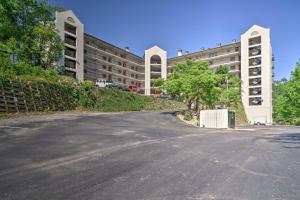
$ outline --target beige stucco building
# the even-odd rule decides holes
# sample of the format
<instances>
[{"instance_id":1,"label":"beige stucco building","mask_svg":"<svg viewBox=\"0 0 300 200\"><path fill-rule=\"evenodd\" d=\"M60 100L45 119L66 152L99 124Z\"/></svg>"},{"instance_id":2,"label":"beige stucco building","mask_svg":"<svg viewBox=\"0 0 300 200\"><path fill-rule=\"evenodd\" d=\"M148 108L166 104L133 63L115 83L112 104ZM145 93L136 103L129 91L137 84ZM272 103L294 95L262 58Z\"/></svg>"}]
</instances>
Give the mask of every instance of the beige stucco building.
<instances>
[{"instance_id":1,"label":"beige stucco building","mask_svg":"<svg viewBox=\"0 0 300 200\"><path fill-rule=\"evenodd\" d=\"M120 48L116 46L90 35L84 32L84 26L72 11L65 11L56 14L56 26L59 33L65 44L65 51L59 64L65 68L67 73L80 81L87 80L94 81L98 79L103 79L110 80L124 86L134 85L144 90L146 95L152 95L156 93L155 87L153 87L152 80L159 78L167 79L169 73L172 73L174 64L180 62L190 59L201 60L207 61L213 70L221 65L228 66L230 73L234 74L240 77L242 81L241 87L242 93L242 100L248 120L251 124L258 121L272 124L272 78L273 72L272 51L270 39L270 30L256 25L253 26L241 35L240 42L234 40L229 44L224 45L219 44L212 48L202 49L196 52L190 53L189 52L183 53L182 50L178 50L178 56L171 58L167 58L167 52L158 46L156 46L146 49L143 57L131 53L128 47Z\"/></svg>"}]
</instances>

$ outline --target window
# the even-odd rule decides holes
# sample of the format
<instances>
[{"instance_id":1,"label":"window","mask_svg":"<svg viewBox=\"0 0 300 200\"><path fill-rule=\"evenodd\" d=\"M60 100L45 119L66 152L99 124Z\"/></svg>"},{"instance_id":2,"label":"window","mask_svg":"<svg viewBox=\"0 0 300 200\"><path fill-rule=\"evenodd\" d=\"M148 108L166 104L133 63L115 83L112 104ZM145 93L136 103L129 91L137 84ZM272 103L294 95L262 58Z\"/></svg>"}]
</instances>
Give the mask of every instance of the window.
<instances>
[{"instance_id":1,"label":"window","mask_svg":"<svg viewBox=\"0 0 300 200\"><path fill-rule=\"evenodd\" d=\"M102 58L105 62L107 60L106 56L102 56Z\"/></svg>"},{"instance_id":2,"label":"window","mask_svg":"<svg viewBox=\"0 0 300 200\"><path fill-rule=\"evenodd\" d=\"M105 78L108 76L106 74L102 74L102 77Z\"/></svg>"},{"instance_id":3,"label":"window","mask_svg":"<svg viewBox=\"0 0 300 200\"><path fill-rule=\"evenodd\" d=\"M249 105L251 106L255 106L262 105L262 98L260 97L255 97L253 98L249 98Z\"/></svg>"},{"instance_id":4,"label":"window","mask_svg":"<svg viewBox=\"0 0 300 200\"><path fill-rule=\"evenodd\" d=\"M121 82L123 80L120 78L118 78L118 82Z\"/></svg>"},{"instance_id":5,"label":"window","mask_svg":"<svg viewBox=\"0 0 300 200\"><path fill-rule=\"evenodd\" d=\"M230 70L235 70L237 68L234 66L230 66Z\"/></svg>"},{"instance_id":6,"label":"window","mask_svg":"<svg viewBox=\"0 0 300 200\"><path fill-rule=\"evenodd\" d=\"M102 65L102 67L105 71L107 67L106 66L106 65Z\"/></svg>"},{"instance_id":7,"label":"window","mask_svg":"<svg viewBox=\"0 0 300 200\"><path fill-rule=\"evenodd\" d=\"M123 81L124 84L126 84L126 78L124 78Z\"/></svg>"},{"instance_id":8,"label":"window","mask_svg":"<svg viewBox=\"0 0 300 200\"><path fill-rule=\"evenodd\" d=\"M118 62L118 65L122 66L122 63L120 62Z\"/></svg>"},{"instance_id":9,"label":"window","mask_svg":"<svg viewBox=\"0 0 300 200\"><path fill-rule=\"evenodd\" d=\"M249 86L256 86L261 85L261 78L251 78L253 79L249 79Z\"/></svg>"},{"instance_id":10,"label":"window","mask_svg":"<svg viewBox=\"0 0 300 200\"><path fill-rule=\"evenodd\" d=\"M112 58L110 56L108 59L108 62L112 62Z\"/></svg>"},{"instance_id":11,"label":"window","mask_svg":"<svg viewBox=\"0 0 300 200\"><path fill-rule=\"evenodd\" d=\"M67 58L65 58L65 67L69 68L76 69L76 62L73 60L71 60Z\"/></svg>"},{"instance_id":12,"label":"window","mask_svg":"<svg viewBox=\"0 0 300 200\"><path fill-rule=\"evenodd\" d=\"M84 71L85 75L87 72L87 70L85 68Z\"/></svg>"},{"instance_id":13,"label":"window","mask_svg":"<svg viewBox=\"0 0 300 200\"><path fill-rule=\"evenodd\" d=\"M255 47L249 48L249 56L248 54L249 57L254 56L262 55L261 54L261 46L257 46Z\"/></svg>"},{"instance_id":14,"label":"window","mask_svg":"<svg viewBox=\"0 0 300 200\"><path fill-rule=\"evenodd\" d=\"M121 74L123 72L120 70L118 70L118 73Z\"/></svg>"},{"instance_id":15,"label":"window","mask_svg":"<svg viewBox=\"0 0 300 200\"><path fill-rule=\"evenodd\" d=\"M131 74L132 79L134 76L134 74Z\"/></svg>"},{"instance_id":16,"label":"window","mask_svg":"<svg viewBox=\"0 0 300 200\"><path fill-rule=\"evenodd\" d=\"M209 61L209 65L213 65L213 61Z\"/></svg>"},{"instance_id":17,"label":"window","mask_svg":"<svg viewBox=\"0 0 300 200\"><path fill-rule=\"evenodd\" d=\"M65 47L65 55L75 58L76 58L76 50L72 49L68 47Z\"/></svg>"},{"instance_id":18,"label":"window","mask_svg":"<svg viewBox=\"0 0 300 200\"><path fill-rule=\"evenodd\" d=\"M253 96L257 95L261 95L262 91L261 87L258 87L254 88L249 88L249 95Z\"/></svg>"},{"instance_id":19,"label":"window","mask_svg":"<svg viewBox=\"0 0 300 200\"><path fill-rule=\"evenodd\" d=\"M131 66L131 69L134 70L134 66Z\"/></svg>"},{"instance_id":20,"label":"window","mask_svg":"<svg viewBox=\"0 0 300 200\"><path fill-rule=\"evenodd\" d=\"M249 46L252 45L262 44L261 43L261 38L259 35L258 37L250 38L249 41Z\"/></svg>"},{"instance_id":21,"label":"window","mask_svg":"<svg viewBox=\"0 0 300 200\"><path fill-rule=\"evenodd\" d=\"M70 24L65 22L65 31L66 31L75 35L76 35L76 27Z\"/></svg>"},{"instance_id":22,"label":"window","mask_svg":"<svg viewBox=\"0 0 300 200\"><path fill-rule=\"evenodd\" d=\"M261 75L261 68L259 67L255 67L257 68L250 68L249 71L249 76L257 76Z\"/></svg>"},{"instance_id":23,"label":"window","mask_svg":"<svg viewBox=\"0 0 300 200\"><path fill-rule=\"evenodd\" d=\"M126 70L124 70L123 73L123 75L126 75Z\"/></svg>"},{"instance_id":24,"label":"window","mask_svg":"<svg viewBox=\"0 0 300 200\"><path fill-rule=\"evenodd\" d=\"M84 60L84 64L87 64L87 60L85 58Z\"/></svg>"},{"instance_id":25,"label":"window","mask_svg":"<svg viewBox=\"0 0 300 200\"><path fill-rule=\"evenodd\" d=\"M87 50L85 49L84 48L84 53L87 54Z\"/></svg>"},{"instance_id":26,"label":"window","mask_svg":"<svg viewBox=\"0 0 300 200\"><path fill-rule=\"evenodd\" d=\"M261 64L261 58L260 57L258 58L253 58L249 59L249 66L256 66Z\"/></svg>"},{"instance_id":27,"label":"window","mask_svg":"<svg viewBox=\"0 0 300 200\"><path fill-rule=\"evenodd\" d=\"M238 52L239 51L239 47L235 47L235 51Z\"/></svg>"},{"instance_id":28,"label":"window","mask_svg":"<svg viewBox=\"0 0 300 200\"><path fill-rule=\"evenodd\" d=\"M209 53L208 56L210 57L214 57L218 55L217 52L211 52L213 53Z\"/></svg>"},{"instance_id":29,"label":"window","mask_svg":"<svg viewBox=\"0 0 300 200\"><path fill-rule=\"evenodd\" d=\"M65 34L65 43L72 46L76 47L76 38L69 35Z\"/></svg>"},{"instance_id":30,"label":"window","mask_svg":"<svg viewBox=\"0 0 300 200\"><path fill-rule=\"evenodd\" d=\"M230 61L235 61L236 59L236 57L230 57Z\"/></svg>"}]
</instances>

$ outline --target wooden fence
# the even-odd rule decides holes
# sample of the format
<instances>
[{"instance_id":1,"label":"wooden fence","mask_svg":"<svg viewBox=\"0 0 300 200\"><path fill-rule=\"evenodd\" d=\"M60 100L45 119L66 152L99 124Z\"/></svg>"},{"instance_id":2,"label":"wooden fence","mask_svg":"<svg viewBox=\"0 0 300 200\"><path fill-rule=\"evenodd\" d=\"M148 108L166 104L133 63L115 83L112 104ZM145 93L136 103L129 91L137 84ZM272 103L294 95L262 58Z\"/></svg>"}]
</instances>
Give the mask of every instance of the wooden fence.
<instances>
[{"instance_id":1,"label":"wooden fence","mask_svg":"<svg viewBox=\"0 0 300 200\"><path fill-rule=\"evenodd\" d=\"M17 80L10 80L6 78L0 78L0 113L8 113L25 112L48 111L59 111L70 110L75 109L76 105L76 99L73 95L73 88L69 86L56 83L49 83L41 81L34 81L36 82Z\"/></svg>"}]
</instances>

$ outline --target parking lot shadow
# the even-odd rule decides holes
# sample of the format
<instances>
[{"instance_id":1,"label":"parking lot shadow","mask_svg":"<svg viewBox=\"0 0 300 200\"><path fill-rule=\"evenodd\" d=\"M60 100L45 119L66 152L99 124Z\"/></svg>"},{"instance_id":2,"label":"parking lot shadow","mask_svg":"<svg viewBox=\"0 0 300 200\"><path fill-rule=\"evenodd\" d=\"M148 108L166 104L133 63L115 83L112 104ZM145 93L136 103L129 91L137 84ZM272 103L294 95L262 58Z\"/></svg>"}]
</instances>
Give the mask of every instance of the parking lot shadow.
<instances>
[{"instance_id":1,"label":"parking lot shadow","mask_svg":"<svg viewBox=\"0 0 300 200\"><path fill-rule=\"evenodd\" d=\"M287 133L289 134L284 134L273 136L275 137L270 138L270 141L273 142L282 144L284 148L300 148L300 133Z\"/></svg>"}]
</instances>

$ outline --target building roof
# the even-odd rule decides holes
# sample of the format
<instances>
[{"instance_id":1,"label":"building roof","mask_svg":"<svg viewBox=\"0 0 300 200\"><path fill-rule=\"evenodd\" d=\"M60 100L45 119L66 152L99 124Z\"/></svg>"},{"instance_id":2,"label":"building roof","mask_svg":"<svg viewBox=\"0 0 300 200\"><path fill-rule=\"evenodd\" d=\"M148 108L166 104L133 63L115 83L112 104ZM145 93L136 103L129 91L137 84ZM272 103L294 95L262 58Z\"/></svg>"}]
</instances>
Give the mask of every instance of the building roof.
<instances>
[{"instance_id":1,"label":"building roof","mask_svg":"<svg viewBox=\"0 0 300 200\"><path fill-rule=\"evenodd\" d=\"M126 51L126 50L116 46L117 45L114 45L98 38L90 34L86 33L84 33L85 35L101 42L112 47L113 48L115 48L123 52L123 53L131 55L139 59L143 60L143 58L129 51Z\"/></svg>"}]
</instances>

